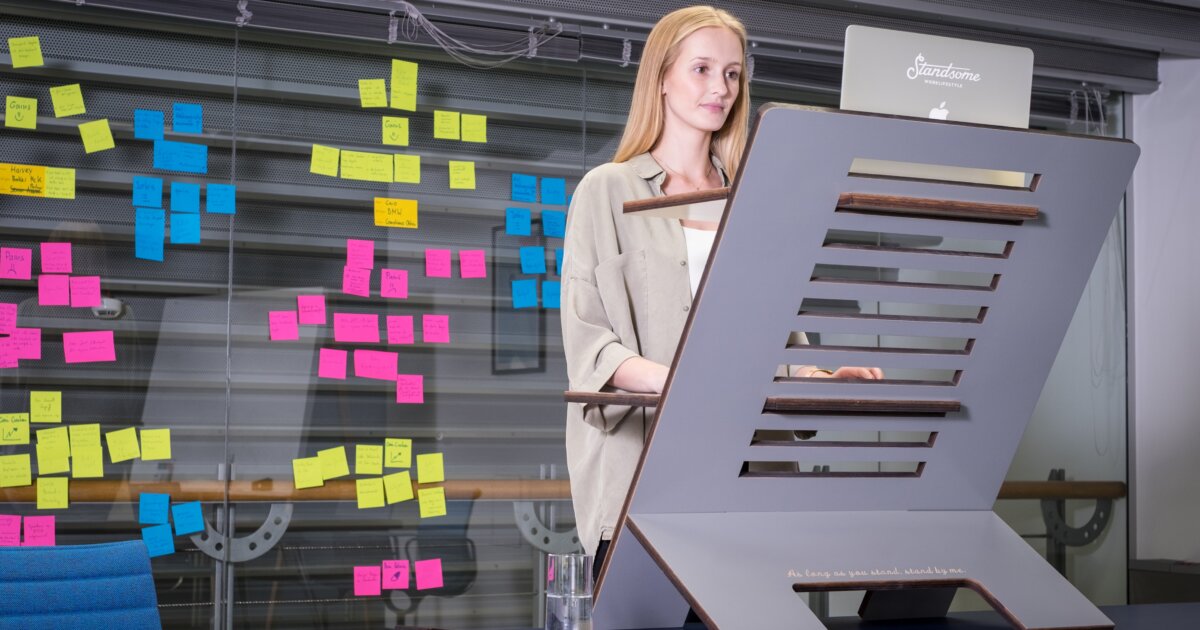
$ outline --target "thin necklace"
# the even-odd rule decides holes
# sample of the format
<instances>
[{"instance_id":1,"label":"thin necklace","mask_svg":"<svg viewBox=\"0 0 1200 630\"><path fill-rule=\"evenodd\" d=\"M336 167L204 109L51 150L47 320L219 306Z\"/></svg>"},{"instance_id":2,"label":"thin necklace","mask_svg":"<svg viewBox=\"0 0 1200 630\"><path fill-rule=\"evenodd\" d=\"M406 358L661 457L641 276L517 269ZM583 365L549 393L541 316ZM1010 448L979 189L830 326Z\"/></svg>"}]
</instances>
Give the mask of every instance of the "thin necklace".
<instances>
[{"instance_id":1,"label":"thin necklace","mask_svg":"<svg viewBox=\"0 0 1200 630\"><path fill-rule=\"evenodd\" d=\"M690 179L669 166L663 159L655 157L655 159L666 168L669 173L678 177L690 186L694 187L696 191L702 190L700 186L695 185L695 182ZM713 167L710 161L708 167L703 176L706 183L712 172Z\"/></svg>"}]
</instances>

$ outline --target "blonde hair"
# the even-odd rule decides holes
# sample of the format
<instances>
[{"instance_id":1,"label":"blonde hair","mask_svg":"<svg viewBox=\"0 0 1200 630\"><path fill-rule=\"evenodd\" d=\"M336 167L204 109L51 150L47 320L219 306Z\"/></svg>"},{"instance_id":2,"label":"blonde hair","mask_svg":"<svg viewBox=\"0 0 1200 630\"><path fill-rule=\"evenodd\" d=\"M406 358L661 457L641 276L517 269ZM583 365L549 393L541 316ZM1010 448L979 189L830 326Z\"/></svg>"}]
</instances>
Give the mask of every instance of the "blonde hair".
<instances>
[{"instance_id":1,"label":"blonde hair","mask_svg":"<svg viewBox=\"0 0 1200 630\"><path fill-rule=\"evenodd\" d=\"M723 27L737 35L745 53L747 36L745 28L739 20L726 11L709 6L693 6L677 10L664 16L650 32L640 62L625 130L613 161L624 162L653 148L661 136L664 124L664 105L660 87L667 71L677 59L681 42L687 37L698 30L709 27ZM736 175L747 140L750 100L747 74L743 71L739 75L739 93L722 128L713 133L710 149L722 162L731 178Z\"/></svg>"}]
</instances>

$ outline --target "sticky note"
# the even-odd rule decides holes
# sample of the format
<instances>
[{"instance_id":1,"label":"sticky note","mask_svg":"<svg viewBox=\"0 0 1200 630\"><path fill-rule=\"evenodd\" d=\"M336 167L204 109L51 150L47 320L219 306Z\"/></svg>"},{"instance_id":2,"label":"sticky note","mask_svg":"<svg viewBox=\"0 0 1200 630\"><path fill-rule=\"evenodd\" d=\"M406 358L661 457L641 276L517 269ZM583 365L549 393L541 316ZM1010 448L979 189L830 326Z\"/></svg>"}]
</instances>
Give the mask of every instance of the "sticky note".
<instances>
[{"instance_id":1,"label":"sticky note","mask_svg":"<svg viewBox=\"0 0 1200 630\"><path fill-rule=\"evenodd\" d=\"M144 429L140 430L141 450L141 460L146 461L153 461L168 460L172 458L171 445L171 436L169 427L159 429Z\"/></svg>"},{"instance_id":2,"label":"sticky note","mask_svg":"<svg viewBox=\"0 0 1200 630\"><path fill-rule=\"evenodd\" d=\"M96 331L92 332L63 332L63 346L66 363L111 362L116 360L113 338L113 331Z\"/></svg>"},{"instance_id":3,"label":"sticky note","mask_svg":"<svg viewBox=\"0 0 1200 630\"><path fill-rule=\"evenodd\" d=\"M538 246L532 246L528 247L520 247L519 254L521 265L521 272L528 274L539 274L546 273L545 258L545 252L544 247Z\"/></svg>"},{"instance_id":4,"label":"sticky note","mask_svg":"<svg viewBox=\"0 0 1200 630\"><path fill-rule=\"evenodd\" d=\"M548 308L560 308L561 286L559 281L542 281L542 291L543 307Z\"/></svg>"},{"instance_id":5,"label":"sticky note","mask_svg":"<svg viewBox=\"0 0 1200 630\"><path fill-rule=\"evenodd\" d=\"M17 328L16 325L18 314L18 305L14 303L0 303L0 334L11 334Z\"/></svg>"},{"instance_id":6,"label":"sticky note","mask_svg":"<svg viewBox=\"0 0 1200 630\"><path fill-rule=\"evenodd\" d=\"M451 250L445 249L426 249L425 256L425 273L427 277L447 278L451 278Z\"/></svg>"},{"instance_id":7,"label":"sticky note","mask_svg":"<svg viewBox=\"0 0 1200 630\"><path fill-rule=\"evenodd\" d=\"M419 404L424 402L423 375L417 375L401 374L396 377L397 390L396 403Z\"/></svg>"},{"instance_id":8,"label":"sticky note","mask_svg":"<svg viewBox=\"0 0 1200 630\"><path fill-rule=\"evenodd\" d=\"M381 594L381 566L354 566L354 596L377 596Z\"/></svg>"},{"instance_id":9,"label":"sticky note","mask_svg":"<svg viewBox=\"0 0 1200 630\"><path fill-rule=\"evenodd\" d=\"M378 107L387 107L388 103L388 96L386 83L386 79L359 79L358 83L360 103L361 107L365 108Z\"/></svg>"},{"instance_id":10,"label":"sticky note","mask_svg":"<svg viewBox=\"0 0 1200 630\"><path fill-rule=\"evenodd\" d=\"M69 84L71 85L58 86L50 88L51 99L56 118L67 117L86 113L80 84Z\"/></svg>"},{"instance_id":11,"label":"sticky note","mask_svg":"<svg viewBox=\"0 0 1200 630\"><path fill-rule=\"evenodd\" d=\"M561 178L542 178L541 183L541 198L543 204L558 205L566 205L567 201L565 191L565 179Z\"/></svg>"},{"instance_id":12,"label":"sticky note","mask_svg":"<svg viewBox=\"0 0 1200 630\"><path fill-rule=\"evenodd\" d=\"M484 250L459 250L460 272L461 277L466 279L481 278L486 278L486 271L485 254Z\"/></svg>"},{"instance_id":13,"label":"sticky note","mask_svg":"<svg viewBox=\"0 0 1200 630\"><path fill-rule=\"evenodd\" d=\"M314 144L312 148L310 167L310 172L333 177L337 177L339 172L340 150L336 148Z\"/></svg>"},{"instance_id":14,"label":"sticky note","mask_svg":"<svg viewBox=\"0 0 1200 630\"><path fill-rule=\"evenodd\" d=\"M191 103L174 103L173 108L172 127L174 132L178 133L201 134L203 129L203 110L202 105Z\"/></svg>"},{"instance_id":15,"label":"sticky note","mask_svg":"<svg viewBox=\"0 0 1200 630\"><path fill-rule=\"evenodd\" d=\"M422 323L423 341L426 343L450 343L450 338L449 315L426 314L422 316Z\"/></svg>"},{"instance_id":16,"label":"sticky note","mask_svg":"<svg viewBox=\"0 0 1200 630\"><path fill-rule=\"evenodd\" d=\"M29 414L25 413L9 413L5 414L0 414L0 445L27 445L30 441L30 423Z\"/></svg>"},{"instance_id":17,"label":"sticky note","mask_svg":"<svg viewBox=\"0 0 1200 630\"><path fill-rule=\"evenodd\" d=\"M356 480L356 492L358 509L362 509L384 507L386 504L384 487L382 479L378 477L362 479Z\"/></svg>"},{"instance_id":18,"label":"sticky note","mask_svg":"<svg viewBox=\"0 0 1200 630\"><path fill-rule=\"evenodd\" d=\"M19 515L0 515L0 547L5 547L20 546L21 542L21 525L22 517Z\"/></svg>"},{"instance_id":19,"label":"sticky note","mask_svg":"<svg viewBox=\"0 0 1200 630\"><path fill-rule=\"evenodd\" d=\"M562 276L563 255L563 249L559 248L555 248L555 255L556 275Z\"/></svg>"},{"instance_id":20,"label":"sticky note","mask_svg":"<svg viewBox=\"0 0 1200 630\"><path fill-rule=\"evenodd\" d=\"M417 482L423 484L441 482L445 480L443 463L444 459L442 453L417 454Z\"/></svg>"},{"instance_id":21,"label":"sticky note","mask_svg":"<svg viewBox=\"0 0 1200 630\"><path fill-rule=\"evenodd\" d=\"M475 175L475 163L471 161L452 161L448 162L449 170L449 189L460 189L473 190L476 188Z\"/></svg>"},{"instance_id":22,"label":"sticky note","mask_svg":"<svg viewBox=\"0 0 1200 630\"><path fill-rule=\"evenodd\" d=\"M207 174L207 146L199 144L165 140L155 140L153 154L153 168L163 170L202 174Z\"/></svg>"},{"instance_id":23,"label":"sticky note","mask_svg":"<svg viewBox=\"0 0 1200 630\"><path fill-rule=\"evenodd\" d=\"M0 249L0 278L6 279L31 280L32 262L32 250L25 248L11 248L5 247Z\"/></svg>"},{"instance_id":24,"label":"sticky note","mask_svg":"<svg viewBox=\"0 0 1200 630\"><path fill-rule=\"evenodd\" d=\"M163 260L165 229L165 214L164 210L145 208L135 208L135 258L161 262Z\"/></svg>"},{"instance_id":25,"label":"sticky note","mask_svg":"<svg viewBox=\"0 0 1200 630\"><path fill-rule=\"evenodd\" d=\"M411 463L412 443L412 439L389 438L385 438L385 457L384 464L385 468L411 468Z\"/></svg>"},{"instance_id":26,"label":"sticky note","mask_svg":"<svg viewBox=\"0 0 1200 630\"><path fill-rule=\"evenodd\" d=\"M214 214L222 214L231 215L236 214L236 186L227 184L208 184L206 191L206 212Z\"/></svg>"},{"instance_id":27,"label":"sticky note","mask_svg":"<svg viewBox=\"0 0 1200 630\"><path fill-rule=\"evenodd\" d=\"M412 111L416 110L418 67L417 63L393 59L391 71L391 108Z\"/></svg>"},{"instance_id":28,"label":"sticky note","mask_svg":"<svg viewBox=\"0 0 1200 630\"><path fill-rule=\"evenodd\" d=\"M163 524L168 522L168 508L170 501L169 494L151 493L144 492L139 495L139 524Z\"/></svg>"},{"instance_id":29,"label":"sticky note","mask_svg":"<svg viewBox=\"0 0 1200 630\"><path fill-rule=\"evenodd\" d=\"M65 275L43 274L38 276L38 305L43 306L66 306L70 305L69 276Z\"/></svg>"},{"instance_id":30,"label":"sticky note","mask_svg":"<svg viewBox=\"0 0 1200 630\"><path fill-rule=\"evenodd\" d=\"M9 51L13 68L35 67L44 65L40 43L39 36L8 38Z\"/></svg>"},{"instance_id":31,"label":"sticky note","mask_svg":"<svg viewBox=\"0 0 1200 630\"><path fill-rule=\"evenodd\" d=\"M303 489L323 486L324 482L321 465L319 457L293 459L293 465L294 483L296 489Z\"/></svg>"},{"instance_id":32,"label":"sticky note","mask_svg":"<svg viewBox=\"0 0 1200 630\"><path fill-rule=\"evenodd\" d=\"M383 590L405 589L409 588L410 576L409 561L405 560L384 560L382 563L382 586Z\"/></svg>"},{"instance_id":33,"label":"sticky note","mask_svg":"<svg viewBox=\"0 0 1200 630\"><path fill-rule=\"evenodd\" d=\"M461 139L466 142L487 143L487 116L483 115L463 114L461 117Z\"/></svg>"},{"instance_id":34,"label":"sticky note","mask_svg":"<svg viewBox=\"0 0 1200 630\"><path fill-rule=\"evenodd\" d=\"M537 296L537 280L533 279L521 279L511 281L512 291L513 306L515 309L524 308L536 308L538 303Z\"/></svg>"},{"instance_id":35,"label":"sticky note","mask_svg":"<svg viewBox=\"0 0 1200 630\"><path fill-rule=\"evenodd\" d=\"M36 455L39 475L65 473L70 471L70 455L68 431L67 426L50 429L44 429L37 431L37 440Z\"/></svg>"},{"instance_id":36,"label":"sticky note","mask_svg":"<svg viewBox=\"0 0 1200 630\"><path fill-rule=\"evenodd\" d=\"M387 298L398 298L402 299L408 297L408 274L407 270L388 269L384 268L381 273L381 296Z\"/></svg>"},{"instance_id":37,"label":"sticky note","mask_svg":"<svg viewBox=\"0 0 1200 630\"><path fill-rule=\"evenodd\" d=\"M163 182L162 178L135 176L132 180L132 203L135 207L156 208L162 208ZM198 213L198 198L199 190L197 185L196 190L196 210ZM172 204L176 202L172 194Z\"/></svg>"},{"instance_id":38,"label":"sticky note","mask_svg":"<svg viewBox=\"0 0 1200 630\"><path fill-rule=\"evenodd\" d=\"M359 268L347 266L343 268L343 282L342 289L344 294L364 297L370 297L370 279L372 270L369 268Z\"/></svg>"},{"instance_id":39,"label":"sticky note","mask_svg":"<svg viewBox=\"0 0 1200 630\"><path fill-rule=\"evenodd\" d=\"M141 530L143 540L146 545L149 557L153 558L173 554L175 550L174 540L172 532L171 526L167 524L149 526Z\"/></svg>"},{"instance_id":40,"label":"sticky note","mask_svg":"<svg viewBox=\"0 0 1200 630\"><path fill-rule=\"evenodd\" d=\"M418 200L375 197L374 202L374 222L376 226L387 227L396 227L414 229L418 228Z\"/></svg>"},{"instance_id":41,"label":"sticky note","mask_svg":"<svg viewBox=\"0 0 1200 630\"><path fill-rule=\"evenodd\" d=\"M65 477L39 477L37 481L37 509L65 509L69 507L69 480Z\"/></svg>"},{"instance_id":42,"label":"sticky note","mask_svg":"<svg viewBox=\"0 0 1200 630\"><path fill-rule=\"evenodd\" d=\"M79 124L78 128L86 154L111 149L115 147L114 141L107 118Z\"/></svg>"},{"instance_id":43,"label":"sticky note","mask_svg":"<svg viewBox=\"0 0 1200 630\"><path fill-rule=\"evenodd\" d=\"M11 340L7 338L0 338L0 368L5 369L10 369L19 367L19 361L13 349Z\"/></svg>"},{"instance_id":44,"label":"sticky note","mask_svg":"<svg viewBox=\"0 0 1200 630\"><path fill-rule=\"evenodd\" d=\"M373 240L346 239L346 266L353 267L371 269L374 267L374 252L375 244Z\"/></svg>"},{"instance_id":45,"label":"sticky note","mask_svg":"<svg viewBox=\"0 0 1200 630\"><path fill-rule=\"evenodd\" d=\"M378 351L373 350L355 349L354 356L355 376L363 378L391 381L395 380L397 374L398 354L394 352Z\"/></svg>"},{"instance_id":46,"label":"sticky note","mask_svg":"<svg viewBox=\"0 0 1200 630\"><path fill-rule=\"evenodd\" d=\"M46 181L44 194L46 198L69 199L75 199L75 169L71 168L60 168L46 167Z\"/></svg>"},{"instance_id":47,"label":"sticky note","mask_svg":"<svg viewBox=\"0 0 1200 630\"><path fill-rule=\"evenodd\" d=\"M37 99L12 96L6 96L5 127L36 130L37 118Z\"/></svg>"},{"instance_id":48,"label":"sticky note","mask_svg":"<svg viewBox=\"0 0 1200 630\"><path fill-rule=\"evenodd\" d=\"M32 485L30 455L26 453L0 456L0 487L18 487Z\"/></svg>"},{"instance_id":49,"label":"sticky note","mask_svg":"<svg viewBox=\"0 0 1200 630\"><path fill-rule=\"evenodd\" d=\"M165 124L164 117L164 113L160 111L136 109L134 112L134 136L136 139L159 140L163 139L164 129Z\"/></svg>"},{"instance_id":50,"label":"sticky note","mask_svg":"<svg viewBox=\"0 0 1200 630\"><path fill-rule=\"evenodd\" d=\"M270 311L268 315L269 335L270 340L276 341L299 340L298 327L297 311L289 310L287 311Z\"/></svg>"},{"instance_id":51,"label":"sticky note","mask_svg":"<svg viewBox=\"0 0 1200 630\"><path fill-rule=\"evenodd\" d=\"M140 458L140 448L137 436L136 427L130 427L116 431L112 431L105 434L111 460L113 464Z\"/></svg>"},{"instance_id":52,"label":"sticky note","mask_svg":"<svg viewBox=\"0 0 1200 630\"><path fill-rule=\"evenodd\" d=\"M443 585L443 578L442 563L441 559L431 559L427 560L419 560L414 562L414 568L416 576L416 590L422 590L441 588Z\"/></svg>"},{"instance_id":53,"label":"sticky note","mask_svg":"<svg viewBox=\"0 0 1200 630\"><path fill-rule=\"evenodd\" d=\"M103 451L100 441L100 428L98 424L88 424L86 425L70 425L69 437L71 450L72 477L79 478L98 478L103 476Z\"/></svg>"},{"instance_id":54,"label":"sticky note","mask_svg":"<svg viewBox=\"0 0 1200 630\"><path fill-rule=\"evenodd\" d=\"M72 270L72 247L70 242L44 242L40 244L41 264L42 272L54 274L70 274Z\"/></svg>"},{"instance_id":55,"label":"sticky note","mask_svg":"<svg viewBox=\"0 0 1200 630\"><path fill-rule=\"evenodd\" d=\"M170 219L170 242L173 244L199 244L201 241L201 235L200 214L178 213L172 212Z\"/></svg>"},{"instance_id":56,"label":"sticky note","mask_svg":"<svg viewBox=\"0 0 1200 630\"><path fill-rule=\"evenodd\" d=\"M421 180L421 161L419 155L414 155L394 154L394 183L420 184Z\"/></svg>"},{"instance_id":57,"label":"sticky note","mask_svg":"<svg viewBox=\"0 0 1200 630\"><path fill-rule=\"evenodd\" d=\"M386 316L387 336L387 344L414 344L413 316Z\"/></svg>"},{"instance_id":58,"label":"sticky note","mask_svg":"<svg viewBox=\"0 0 1200 630\"><path fill-rule=\"evenodd\" d=\"M386 145L405 146L409 145L409 122L408 118L402 117L382 116L382 143Z\"/></svg>"},{"instance_id":59,"label":"sticky note","mask_svg":"<svg viewBox=\"0 0 1200 630\"><path fill-rule=\"evenodd\" d=\"M345 350L332 349L328 348L321 348L319 352L319 359L318 376L322 378L345 379L346 375L347 353Z\"/></svg>"},{"instance_id":60,"label":"sticky note","mask_svg":"<svg viewBox=\"0 0 1200 630\"><path fill-rule=\"evenodd\" d=\"M56 546L56 541L55 531L56 527L55 516L50 515L42 516L26 516L24 526L24 539L23 546ZM39 479L39 489L42 483Z\"/></svg>"},{"instance_id":61,"label":"sticky note","mask_svg":"<svg viewBox=\"0 0 1200 630\"><path fill-rule=\"evenodd\" d=\"M521 236L531 236L531 210L522 208L506 208L506 234Z\"/></svg>"},{"instance_id":62,"label":"sticky note","mask_svg":"<svg viewBox=\"0 0 1200 630\"><path fill-rule=\"evenodd\" d=\"M17 359L41 359L41 328L14 328L9 339L9 346Z\"/></svg>"},{"instance_id":63,"label":"sticky note","mask_svg":"<svg viewBox=\"0 0 1200 630\"><path fill-rule=\"evenodd\" d=\"M389 183L393 182L393 155L388 154L342 150L341 155L341 177L345 179Z\"/></svg>"},{"instance_id":64,"label":"sticky note","mask_svg":"<svg viewBox=\"0 0 1200 630\"><path fill-rule=\"evenodd\" d=\"M383 445L378 445L358 444L355 448L355 470L356 474L381 475L383 466Z\"/></svg>"},{"instance_id":65,"label":"sticky note","mask_svg":"<svg viewBox=\"0 0 1200 630\"><path fill-rule=\"evenodd\" d=\"M325 296L321 295L297 295L298 319L300 325L324 325L327 319L326 312L326 305Z\"/></svg>"},{"instance_id":66,"label":"sticky note","mask_svg":"<svg viewBox=\"0 0 1200 630\"><path fill-rule=\"evenodd\" d=\"M542 215L542 223L543 235L547 237L561 238L565 238L565 233L566 213L562 211L550 210L543 210Z\"/></svg>"},{"instance_id":67,"label":"sticky note","mask_svg":"<svg viewBox=\"0 0 1200 630\"><path fill-rule=\"evenodd\" d=\"M202 512L202 507L200 501L192 501L171 506L171 515L174 522L176 535L186 535L204 531L206 527Z\"/></svg>"},{"instance_id":68,"label":"sticky note","mask_svg":"<svg viewBox=\"0 0 1200 630\"><path fill-rule=\"evenodd\" d=\"M70 278L70 305L75 308L84 307L98 307L102 304L99 276L75 276Z\"/></svg>"},{"instance_id":69,"label":"sticky note","mask_svg":"<svg viewBox=\"0 0 1200 630\"><path fill-rule=\"evenodd\" d=\"M387 505L410 500L414 498L413 488L410 471L404 471L387 475L383 477Z\"/></svg>"},{"instance_id":70,"label":"sticky note","mask_svg":"<svg viewBox=\"0 0 1200 630\"><path fill-rule=\"evenodd\" d=\"M533 203L537 203L537 177L532 175L513 173L511 177L511 200Z\"/></svg>"},{"instance_id":71,"label":"sticky note","mask_svg":"<svg viewBox=\"0 0 1200 630\"><path fill-rule=\"evenodd\" d=\"M340 446L319 451L317 455L321 466L322 476L324 480L332 479L350 474L345 448L344 446Z\"/></svg>"},{"instance_id":72,"label":"sticky note","mask_svg":"<svg viewBox=\"0 0 1200 630\"><path fill-rule=\"evenodd\" d=\"M170 211L177 212L199 213L200 209L200 184L181 182L171 182L171 188Z\"/></svg>"},{"instance_id":73,"label":"sticky note","mask_svg":"<svg viewBox=\"0 0 1200 630\"><path fill-rule=\"evenodd\" d=\"M369 314L334 313L333 317L335 342L359 342L376 343L380 342L378 315Z\"/></svg>"},{"instance_id":74,"label":"sticky note","mask_svg":"<svg viewBox=\"0 0 1200 630\"><path fill-rule=\"evenodd\" d=\"M434 139L456 140L460 140L460 113L441 110L434 110Z\"/></svg>"},{"instance_id":75,"label":"sticky note","mask_svg":"<svg viewBox=\"0 0 1200 630\"><path fill-rule=\"evenodd\" d=\"M446 506L445 501L444 488L440 487L434 488L422 488L418 490L418 497L420 516L422 518L428 518L442 516L446 516Z\"/></svg>"}]
</instances>

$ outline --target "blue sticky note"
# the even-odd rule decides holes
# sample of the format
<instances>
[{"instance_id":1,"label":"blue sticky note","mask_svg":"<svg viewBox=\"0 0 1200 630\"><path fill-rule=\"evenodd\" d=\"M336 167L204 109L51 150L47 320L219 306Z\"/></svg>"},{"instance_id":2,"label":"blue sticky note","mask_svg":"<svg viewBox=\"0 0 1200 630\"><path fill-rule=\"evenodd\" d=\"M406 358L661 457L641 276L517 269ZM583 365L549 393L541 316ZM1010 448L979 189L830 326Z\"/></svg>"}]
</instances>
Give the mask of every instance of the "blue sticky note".
<instances>
[{"instance_id":1,"label":"blue sticky note","mask_svg":"<svg viewBox=\"0 0 1200 630\"><path fill-rule=\"evenodd\" d=\"M513 306L515 309L524 308L537 308L537 279L522 279L512 281Z\"/></svg>"},{"instance_id":2,"label":"blue sticky note","mask_svg":"<svg viewBox=\"0 0 1200 630\"><path fill-rule=\"evenodd\" d=\"M563 253L563 249L557 248L555 251L556 275L561 277L562 275Z\"/></svg>"},{"instance_id":3,"label":"blue sticky note","mask_svg":"<svg viewBox=\"0 0 1200 630\"><path fill-rule=\"evenodd\" d=\"M134 135L136 139L159 140L163 139L164 127L164 115L162 111L145 110L137 109L134 113Z\"/></svg>"},{"instance_id":4,"label":"blue sticky note","mask_svg":"<svg viewBox=\"0 0 1200 630\"><path fill-rule=\"evenodd\" d=\"M207 189L207 205L206 209L208 213L223 214L227 214L231 215L236 213L236 188L234 185L222 184L208 184Z\"/></svg>"},{"instance_id":5,"label":"blue sticky note","mask_svg":"<svg viewBox=\"0 0 1200 630\"><path fill-rule=\"evenodd\" d=\"M170 242L173 244L200 244L200 215L189 213L172 213L170 219Z\"/></svg>"},{"instance_id":6,"label":"blue sticky note","mask_svg":"<svg viewBox=\"0 0 1200 630\"><path fill-rule=\"evenodd\" d=\"M155 557L173 554L175 551L174 541L171 526L167 524L161 524L148 527L142 529L142 536L147 548L149 557Z\"/></svg>"},{"instance_id":7,"label":"blue sticky note","mask_svg":"<svg viewBox=\"0 0 1200 630\"><path fill-rule=\"evenodd\" d=\"M544 247L538 246L532 246L528 247L520 247L520 253L521 269L522 273L531 274L537 274L546 273L545 258L545 251Z\"/></svg>"},{"instance_id":8,"label":"blue sticky note","mask_svg":"<svg viewBox=\"0 0 1200 630\"><path fill-rule=\"evenodd\" d=\"M560 308L560 292L561 290L559 281L542 281L542 288L543 306L546 308Z\"/></svg>"},{"instance_id":9,"label":"blue sticky note","mask_svg":"<svg viewBox=\"0 0 1200 630\"><path fill-rule=\"evenodd\" d=\"M537 203L537 177L532 175L518 174L512 174L511 197L512 201L517 201Z\"/></svg>"},{"instance_id":10,"label":"blue sticky note","mask_svg":"<svg viewBox=\"0 0 1200 630\"><path fill-rule=\"evenodd\" d=\"M132 180L132 203L135 207L158 208L162 208L163 182L161 178L135 176Z\"/></svg>"},{"instance_id":11,"label":"blue sticky note","mask_svg":"<svg viewBox=\"0 0 1200 630\"><path fill-rule=\"evenodd\" d=\"M207 174L207 146L198 144L155 139L154 144L153 167L156 169L201 174Z\"/></svg>"},{"instance_id":12,"label":"blue sticky note","mask_svg":"<svg viewBox=\"0 0 1200 630\"><path fill-rule=\"evenodd\" d=\"M543 235L547 237L564 238L565 234L566 213L562 211L548 210L542 210L542 223Z\"/></svg>"},{"instance_id":13,"label":"blue sticky note","mask_svg":"<svg viewBox=\"0 0 1200 630\"><path fill-rule=\"evenodd\" d=\"M199 213L200 207L200 184L180 182L171 182L171 188L170 211L177 212Z\"/></svg>"},{"instance_id":14,"label":"blue sticky note","mask_svg":"<svg viewBox=\"0 0 1200 630\"><path fill-rule=\"evenodd\" d=\"M506 208L506 234L521 236L531 236L531 210L523 208Z\"/></svg>"},{"instance_id":15,"label":"blue sticky note","mask_svg":"<svg viewBox=\"0 0 1200 630\"><path fill-rule=\"evenodd\" d=\"M205 524L202 513L201 505L199 501L176 504L171 507L172 516L174 521L176 535L185 535L200 532L205 530Z\"/></svg>"},{"instance_id":16,"label":"blue sticky note","mask_svg":"<svg viewBox=\"0 0 1200 630\"><path fill-rule=\"evenodd\" d=\"M167 494L151 493L142 492L139 497L139 518L138 522L141 524L163 524L168 523L168 508L170 501L170 496Z\"/></svg>"},{"instance_id":17,"label":"blue sticky note","mask_svg":"<svg viewBox=\"0 0 1200 630\"><path fill-rule=\"evenodd\" d=\"M188 103L174 103L173 108L173 131L180 133L189 133L198 134L202 133L202 126L203 110L201 105Z\"/></svg>"},{"instance_id":18,"label":"blue sticky note","mask_svg":"<svg viewBox=\"0 0 1200 630\"><path fill-rule=\"evenodd\" d=\"M541 196L543 204L558 205L566 205L565 179L561 178L542 178Z\"/></svg>"},{"instance_id":19,"label":"blue sticky note","mask_svg":"<svg viewBox=\"0 0 1200 630\"><path fill-rule=\"evenodd\" d=\"M135 208L135 256L141 259L152 260L161 262L163 258L165 230L165 212L159 209Z\"/></svg>"}]
</instances>

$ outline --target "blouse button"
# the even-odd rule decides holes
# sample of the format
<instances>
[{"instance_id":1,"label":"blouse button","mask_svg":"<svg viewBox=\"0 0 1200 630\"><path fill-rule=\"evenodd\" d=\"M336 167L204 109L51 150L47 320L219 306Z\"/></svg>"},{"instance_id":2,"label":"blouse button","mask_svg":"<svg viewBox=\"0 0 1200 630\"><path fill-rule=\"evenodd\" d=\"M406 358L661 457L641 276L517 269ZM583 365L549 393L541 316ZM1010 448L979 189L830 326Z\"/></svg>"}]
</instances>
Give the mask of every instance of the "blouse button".
<instances>
[{"instance_id":1,"label":"blouse button","mask_svg":"<svg viewBox=\"0 0 1200 630\"><path fill-rule=\"evenodd\" d=\"M686 312L690 310L690 305L684 305L682 310Z\"/></svg>"},{"instance_id":2,"label":"blouse button","mask_svg":"<svg viewBox=\"0 0 1200 630\"><path fill-rule=\"evenodd\" d=\"M685 260L680 260L680 264L681 266L685 266L687 265L687 261Z\"/></svg>"}]
</instances>

